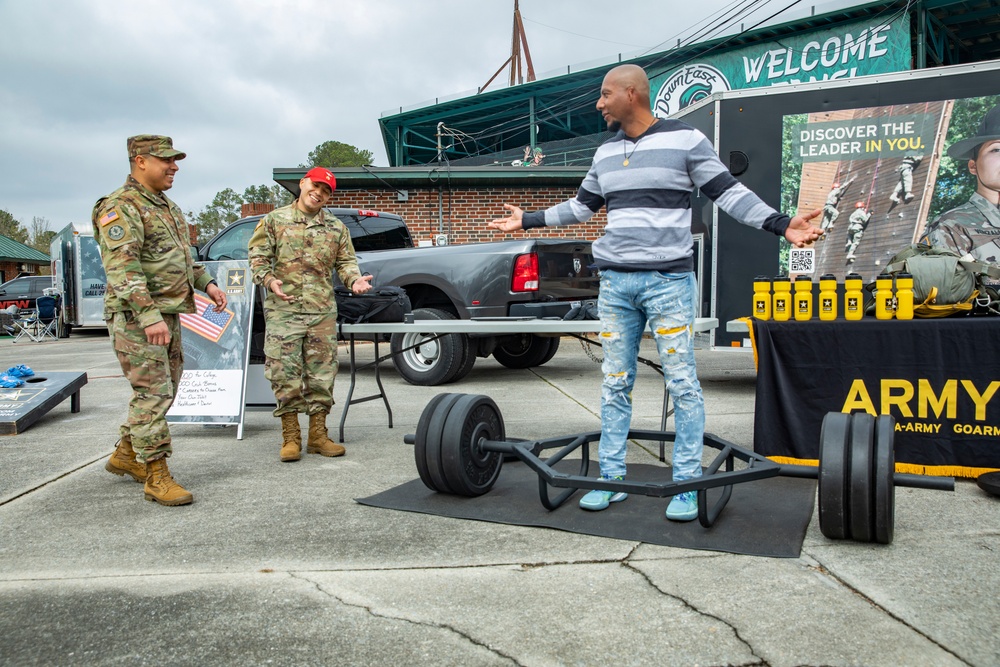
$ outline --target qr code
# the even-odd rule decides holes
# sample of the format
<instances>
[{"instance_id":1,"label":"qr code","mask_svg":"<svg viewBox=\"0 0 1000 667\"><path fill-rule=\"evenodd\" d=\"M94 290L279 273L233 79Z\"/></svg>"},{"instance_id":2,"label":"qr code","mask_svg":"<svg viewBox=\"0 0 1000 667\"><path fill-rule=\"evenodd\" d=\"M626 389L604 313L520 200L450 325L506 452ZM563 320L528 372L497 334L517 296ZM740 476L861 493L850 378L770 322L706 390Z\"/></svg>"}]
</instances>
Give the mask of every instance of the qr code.
<instances>
[{"instance_id":1,"label":"qr code","mask_svg":"<svg viewBox=\"0 0 1000 667\"><path fill-rule=\"evenodd\" d=\"M789 256L789 273L794 273L811 274L815 271L814 256L814 249L810 248L799 249L791 248Z\"/></svg>"}]
</instances>

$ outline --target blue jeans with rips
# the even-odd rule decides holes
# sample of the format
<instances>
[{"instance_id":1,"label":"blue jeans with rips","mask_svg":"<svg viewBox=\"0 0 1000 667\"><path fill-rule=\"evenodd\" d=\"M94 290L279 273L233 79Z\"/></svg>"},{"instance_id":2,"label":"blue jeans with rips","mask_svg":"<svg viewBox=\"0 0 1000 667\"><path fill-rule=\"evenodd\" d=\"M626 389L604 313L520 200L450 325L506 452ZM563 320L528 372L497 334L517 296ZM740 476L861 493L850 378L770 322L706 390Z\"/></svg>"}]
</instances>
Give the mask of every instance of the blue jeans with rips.
<instances>
[{"instance_id":1,"label":"blue jeans with rips","mask_svg":"<svg viewBox=\"0 0 1000 667\"><path fill-rule=\"evenodd\" d=\"M628 272L605 270L601 272L599 309L602 326L601 338L603 350L601 410L602 431L599 446L599 462L602 475L612 477L625 474L626 441L632 414L632 392L635 381L640 341L648 323L656 344L667 390L674 405L675 437L673 452L673 480L678 481L700 477L705 417L702 390L696 374L693 338L693 326L697 305L697 283L693 273L665 273L654 271Z\"/></svg>"}]
</instances>

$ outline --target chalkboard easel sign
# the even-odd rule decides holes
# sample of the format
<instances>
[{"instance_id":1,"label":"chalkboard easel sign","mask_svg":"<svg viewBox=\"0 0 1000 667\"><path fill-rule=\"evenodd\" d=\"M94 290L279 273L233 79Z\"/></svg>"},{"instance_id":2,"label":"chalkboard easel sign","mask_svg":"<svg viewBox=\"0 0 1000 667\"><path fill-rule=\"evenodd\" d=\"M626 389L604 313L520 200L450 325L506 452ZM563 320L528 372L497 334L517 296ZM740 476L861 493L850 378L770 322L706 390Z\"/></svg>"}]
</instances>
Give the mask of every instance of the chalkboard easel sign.
<instances>
[{"instance_id":1,"label":"chalkboard easel sign","mask_svg":"<svg viewBox=\"0 0 1000 667\"><path fill-rule=\"evenodd\" d=\"M184 355L184 369L174 402L167 416L167 422L174 423L237 424L237 440L242 438L246 368L248 363L254 291L250 278L249 265L247 260L205 262L204 267L226 291L228 299L227 309L215 313L213 302L201 293L196 293L197 313L181 315L182 339Z\"/></svg>"}]
</instances>

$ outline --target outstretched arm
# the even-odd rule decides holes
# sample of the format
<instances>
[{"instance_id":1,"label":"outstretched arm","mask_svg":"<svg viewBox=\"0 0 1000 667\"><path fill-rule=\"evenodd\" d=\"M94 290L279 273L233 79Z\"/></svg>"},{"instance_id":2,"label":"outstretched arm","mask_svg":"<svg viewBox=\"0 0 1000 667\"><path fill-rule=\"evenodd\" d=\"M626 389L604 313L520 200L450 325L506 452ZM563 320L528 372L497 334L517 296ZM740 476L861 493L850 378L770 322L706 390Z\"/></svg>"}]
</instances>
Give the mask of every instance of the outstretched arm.
<instances>
[{"instance_id":1,"label":"outstretched arm","mask_svg":"<svg viewBox=\"0 0 1000 667\"><path fill-rule=\"evenodd\" d=\"M784 233L785 238L794 246L800 248L815 241L823 234L822 230L810 222L816 218L822 213L822 209L817 209L805 214L800 214L792 217L789 224Z\"/></svg>"},{"instance_id":2,"label":"outstretched arm","mask_svg":"<svg viewBox=\"0 0 1000 667\"><path fill-rule=\"evenodd\" d=\"M510 213L507 217L493 220L488 223L489 226L505 232L510 232L522 229L523 210L516 206L504 203L503 206Z\"/></svg>"}]
</instances>

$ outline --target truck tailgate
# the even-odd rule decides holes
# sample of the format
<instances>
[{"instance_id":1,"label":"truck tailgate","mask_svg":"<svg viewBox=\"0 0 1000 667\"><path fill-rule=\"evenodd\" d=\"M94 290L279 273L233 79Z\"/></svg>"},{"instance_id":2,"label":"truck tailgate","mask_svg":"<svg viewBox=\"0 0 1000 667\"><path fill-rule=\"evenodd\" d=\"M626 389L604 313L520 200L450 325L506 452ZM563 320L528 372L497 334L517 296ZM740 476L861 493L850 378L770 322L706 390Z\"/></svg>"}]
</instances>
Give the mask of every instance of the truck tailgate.
<instances>
[{"instance_id":1,"label":"truck tailgate","mask_svg":"<svg viewBox=\"0 0 1000 667\"><path fill-rule=\"evenodd\" d=\"M595 299L599 289L599 277L593 263L590 243L585 241L557 239L538 239L537 250L539 267L539 295L544 297L562 301L566 300Z\"/></svg>"}]
</instances>

